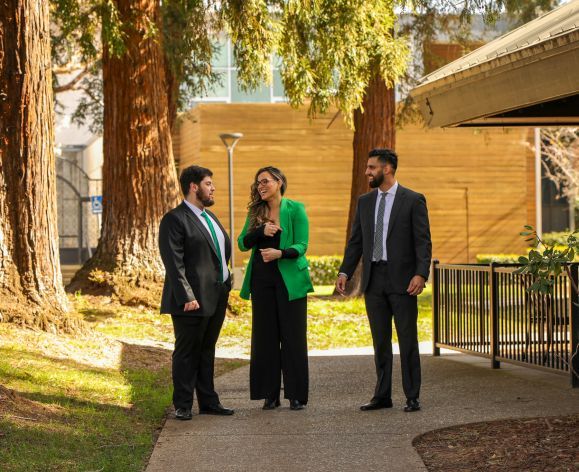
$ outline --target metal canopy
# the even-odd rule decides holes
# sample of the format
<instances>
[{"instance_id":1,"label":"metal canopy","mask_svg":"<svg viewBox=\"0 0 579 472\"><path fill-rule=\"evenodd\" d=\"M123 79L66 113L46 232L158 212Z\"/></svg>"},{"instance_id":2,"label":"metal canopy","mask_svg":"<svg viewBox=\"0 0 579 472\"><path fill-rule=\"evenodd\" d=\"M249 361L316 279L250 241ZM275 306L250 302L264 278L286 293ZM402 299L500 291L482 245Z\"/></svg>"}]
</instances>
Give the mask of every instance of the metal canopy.
<instances>
[{"instance_id":1,"label":"metal canopy","mask_svg":"<svg viewBox=\"0 0 579 472\"><path fill-rule=\"evenodd\" d=\"M428 127L468 126L579 126L579 0L573 0L556 9L483 46L455 61L422 78L418 86L410 92L418 107Z\"/></svg>"}]
</instances>

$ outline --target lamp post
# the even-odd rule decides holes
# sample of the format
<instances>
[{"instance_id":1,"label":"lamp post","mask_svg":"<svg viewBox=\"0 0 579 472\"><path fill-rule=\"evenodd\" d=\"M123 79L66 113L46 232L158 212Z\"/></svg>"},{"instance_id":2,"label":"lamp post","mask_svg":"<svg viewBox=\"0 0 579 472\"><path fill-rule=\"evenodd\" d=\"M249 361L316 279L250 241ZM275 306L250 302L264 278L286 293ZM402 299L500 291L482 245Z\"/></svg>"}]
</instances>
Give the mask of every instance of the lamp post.
<instances>
[{"instance_id":1,"label":"lamp post","mask_svg":"<svg viewBox=\"0 0 579 472\"><path fill-rule=\"evenodd\" d=\"M230 230L230 237L232 242L231 261L232 276L234 271L235 263L234 256L235 252L233 248L235 247L234 240L234 219L233 196L233 150L238 141L243 137L243 133L221 133L219 135L227 150L228 158L229 180L229 208Z\"/></svg>"}]
</instances>

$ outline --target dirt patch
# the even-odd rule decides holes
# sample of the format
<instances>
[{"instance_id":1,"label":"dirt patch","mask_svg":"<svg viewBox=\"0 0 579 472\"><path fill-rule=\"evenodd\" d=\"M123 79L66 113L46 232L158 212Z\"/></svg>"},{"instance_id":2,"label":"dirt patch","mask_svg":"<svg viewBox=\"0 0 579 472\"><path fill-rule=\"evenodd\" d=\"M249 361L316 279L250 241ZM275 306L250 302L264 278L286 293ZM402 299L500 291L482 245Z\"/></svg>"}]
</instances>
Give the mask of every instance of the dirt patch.
<instances>
[{"instance_id":1,"label":"dirt patch","mask_svg":"<svg viewBox=\"0 0 579 472\"><path fill-rule=\"evenodd\" d=\"M413 443L429 471L437 472L448 471L535 471L562 472L579 470L579 415L506 420L469 424L432 431L415 438Z\"/></svg>"},{"instance_id":2,"label":"dirt patch","mask_svg":"<svg viewBox=\"0 0 579 472\"><path fill-rule=\"evenodd\" d=\"M171 367L171 362L172 352L173 351L152 346L131 344L122 341L122 362L121 364L123 368L140 369L144 369L152 371L157 371L162 369Z\"/></svg>"},{"instance_id":3,"label":"dirt patch","mask_svg":"<svg viewBox=\"0 0 579 472\"><path fill-rule=\"evenodd\" d=\"M17 423L34 421L43 421L57 417L60 411L59 407L55 405L47 405L30 400L22 396L17 392L0 385L0 418L9 418ZM0 431L0 437L4 434Z\"/></svg>"}]
</instances>

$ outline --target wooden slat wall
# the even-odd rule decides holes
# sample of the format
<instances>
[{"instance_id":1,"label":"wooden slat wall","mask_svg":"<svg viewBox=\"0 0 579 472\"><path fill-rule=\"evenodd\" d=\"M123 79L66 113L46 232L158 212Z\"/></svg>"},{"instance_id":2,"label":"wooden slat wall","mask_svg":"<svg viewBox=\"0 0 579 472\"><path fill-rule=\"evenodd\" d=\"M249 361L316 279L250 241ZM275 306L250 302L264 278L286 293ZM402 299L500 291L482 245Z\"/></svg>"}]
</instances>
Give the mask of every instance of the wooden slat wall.
<instances>
[{"instance_id":1,"label":"wooden slat wall","mask_svg":"<svg viewBox=\"0 0 579 472\"><path fill-rule=\"evenodd\" d=\"M310 220L310 255L342 254L344 248L351 174L352 134L339 118L327 129L333 113L310 122L304 111L292 110L287 104L201 104L194 109L195 123L183 121L178 133L180 168L195 164L212 168L217 189L215 211L228 229L228 171L226 150L218 136L221 132L241 132L245 135L234 150L234 192L235 230L237 235L244 223L250 185L258 168L267 165L279 166L285 173L289 183L286 196L305 202ZM417 127L406 127L397 133L397 150L400 161L398 175L400 183L426 195L430 213L435 258L448 262L473 262L477 253L523 251L524 243L518 234L524 224L534 223L534 168L531 154L525 143L528 138L528 129L463 129L427 130ZM237 253L237 261L247 256Z\"/></svg>"}]
</instances>

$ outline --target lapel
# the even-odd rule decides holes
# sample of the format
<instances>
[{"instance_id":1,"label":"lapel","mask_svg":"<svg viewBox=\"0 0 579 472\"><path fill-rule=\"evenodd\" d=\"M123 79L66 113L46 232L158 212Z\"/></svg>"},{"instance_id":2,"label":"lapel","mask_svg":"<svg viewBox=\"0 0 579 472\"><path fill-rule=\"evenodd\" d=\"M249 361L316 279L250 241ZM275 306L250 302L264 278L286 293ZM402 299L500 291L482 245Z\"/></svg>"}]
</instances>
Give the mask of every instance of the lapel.
<instances>
[{"instance_id":1,"label":"lapel","mask_svg":"<svg viewBox=\"0 0 579 472\"><path fill-rule=\"evenodd\" d=\"M280 237L280 249L286 248L287 246L291 221L290 220L290 213L286 199L282 197L280 208L280 226L282 230Z\"/></svg>"},{"instance_id":2,"label":"lapel","mask_svg":"<svg viewBox=\"0 0 579 472\"><path fill-rule=\"evenodd\" d=\"M365 209L365 216L370 223L372 230L372 235L374 234L376 222L375 221L375 211L376 201L378 197L378 190L374 189L371 193L370 199L368 197L368 202Z\"/></svg>"},{"instance_id":3,"label":"lapel","mask_svg":"<svg viewBox=\"0 0 579 472\"><path fill-rule=\"evenodd\" d=\"M224 236L225 244L225 251L224 251L227 262L230 258L231 248L231 243L230 238L228 234L215 214L214 214L210 211L206 209L207 212L211 217L217 224L221 230Z\"/></svg>"},{"instance_id":4,"label":"lapel","mask_svg":"<svg viewBox=\"0 0 579 472\"><path fill-rule=\"evenodd\" d=\"M182 209L189 219L197 228L204 236L214 254L218 257L217 251L215 246L213 242L212 236L199 219L187 205L183 202L181 205Z\"/></svg>"},{"instance_id":5,"label":"lapel","mask_svg":"<svg viewBox=\"0 0 579 472\"><path fill-rule=\"evenodd\" d=\"M406 196L406 189L399 184L394 200L391 212L389 221L388 226L387 241L390 236L398 214Z\"/></svg>"}]
</instances>

